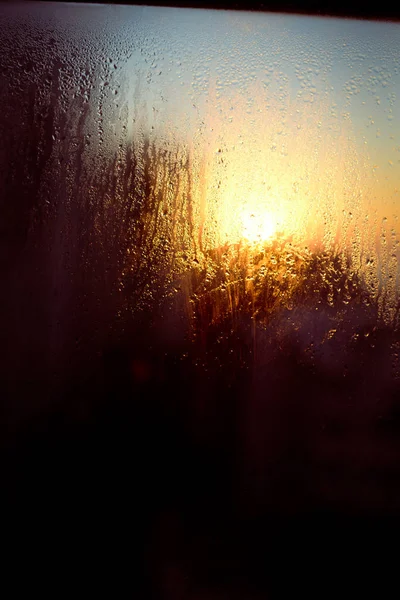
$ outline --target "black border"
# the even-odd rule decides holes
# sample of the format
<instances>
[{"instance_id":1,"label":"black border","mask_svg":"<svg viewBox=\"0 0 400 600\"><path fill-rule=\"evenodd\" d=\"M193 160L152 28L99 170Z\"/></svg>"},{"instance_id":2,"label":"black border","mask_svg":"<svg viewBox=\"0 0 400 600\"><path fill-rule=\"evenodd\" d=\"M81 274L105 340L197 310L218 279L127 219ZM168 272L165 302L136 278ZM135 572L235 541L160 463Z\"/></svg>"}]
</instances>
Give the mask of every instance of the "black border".
<instances>
[{"instance_id":1,"label":"black border","mask_svg":"<svg viewBox=\"0 0 400 600\"><path fill-rule=\"evenodd\" d=\"M95 4L104 4L139 5L171 7L200 8L213 9L268 12L276 12L352 18L378 20L400 21L400 3L387 1L381 3L358 0L349 1L341 0L277 0L262 2L251 0L239 0L231 2L227 0L206 1L202 0L181 1L155 0L136 1L122 0L96 0ZM86 0L73 0L73 3L91 3ZM62 0L66 3L70 0ZM53 0L41 0L45 1L55 1Z\"/></svg>"}]
</instances>

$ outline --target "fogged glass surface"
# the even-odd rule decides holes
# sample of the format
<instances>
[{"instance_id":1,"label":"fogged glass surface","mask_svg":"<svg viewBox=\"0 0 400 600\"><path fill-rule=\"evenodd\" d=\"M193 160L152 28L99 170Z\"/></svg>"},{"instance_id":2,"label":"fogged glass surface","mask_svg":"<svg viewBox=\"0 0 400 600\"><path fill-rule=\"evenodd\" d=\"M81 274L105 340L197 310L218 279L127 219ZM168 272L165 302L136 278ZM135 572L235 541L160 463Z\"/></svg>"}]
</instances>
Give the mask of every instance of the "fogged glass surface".
<instances>
[{"instance_id":1,"label":"fogged glass surface","mask_svg":"<svg viewBox=\"0 0 400 600\"><path fill-rule=\"evenodd\" d=\"M399 392L400 28L397 24L292 16L161 8L56 4L0 5L0 178L1 374L7 435L47 414L58 414L73 427L95 415L100 423L122 422L126 438L138 436L137 423L152 423L141 436L164 440L162 452L178 474L184 455L190 455L194 467L164 486L167 491L188 477L197 497L221 498L244 513L256 514L272 506L283 510L313 505L360 510L399 510L400 407Z\"/></svg>"}]
</instances>

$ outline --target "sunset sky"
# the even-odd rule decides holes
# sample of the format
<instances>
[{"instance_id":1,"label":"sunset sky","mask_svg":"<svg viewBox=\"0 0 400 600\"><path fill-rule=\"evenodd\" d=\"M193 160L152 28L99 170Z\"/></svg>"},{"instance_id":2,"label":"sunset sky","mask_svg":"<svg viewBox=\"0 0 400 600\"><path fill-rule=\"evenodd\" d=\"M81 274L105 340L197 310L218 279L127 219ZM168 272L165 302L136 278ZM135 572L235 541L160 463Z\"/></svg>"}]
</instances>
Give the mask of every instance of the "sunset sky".
<instances>
[{"instance_id":1,"label":"sunset sky","mask_svg":"<svg viewBox=\"0 0 400 600\"><path fill-rule=\"evenodd\" d=\"M141 98L147 108L147 117L156 134L187 141L194 153L207 163L202 182L210 205L213 196L218 207L214 216L225 224L222 228L232 240L232 226L228 223L233 211L241 211L242 201L252 205L244 218L273 204L274 225L267 225L266 230L270 232L284 222L289 229L315 210L320 213L325 202L329 213L358 212L362 220L368 215L377 225L384 216L397 228L400 176L400 66L400 27L396 24L288 15L264 14L130 7L129 14L138 27L143 23L154 38L146 38L150 52L136 51L130 59L125 72L133 109L136 100L139 78ZM332 225L332 234L341 224Z\"/></svg>"}]
</instances>

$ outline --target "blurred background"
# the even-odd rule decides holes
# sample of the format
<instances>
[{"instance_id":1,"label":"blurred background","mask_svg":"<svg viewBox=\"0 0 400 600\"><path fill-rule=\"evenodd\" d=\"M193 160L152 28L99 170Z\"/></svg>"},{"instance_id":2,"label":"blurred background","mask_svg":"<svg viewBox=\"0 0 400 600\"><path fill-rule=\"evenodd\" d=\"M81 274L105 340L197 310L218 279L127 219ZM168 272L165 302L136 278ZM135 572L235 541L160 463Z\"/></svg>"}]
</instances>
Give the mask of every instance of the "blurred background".
<instances>
[{"instance_id":1,"label":"blurred background","mask_svg":"<svg viewBox=\"0 0 400 600\"><path fill-rule=\"evenodd\" d=\"M47 580L61 570L56 589L84 578L92 591L109 577L113 596L123 589L141 598L286 598L295 591L326 596L341 594L350 574L356 595L371 584L365 572L396 539L400 506L399 305L400 28L397 22L364 17L394 17L388 13L348 13L340 7L252 6L256 11L177 7L31 2L0 4L0 270L3 290L0 297L1 487L7 553L22 573L28 563Z\"/></svg>"}]
</instances>

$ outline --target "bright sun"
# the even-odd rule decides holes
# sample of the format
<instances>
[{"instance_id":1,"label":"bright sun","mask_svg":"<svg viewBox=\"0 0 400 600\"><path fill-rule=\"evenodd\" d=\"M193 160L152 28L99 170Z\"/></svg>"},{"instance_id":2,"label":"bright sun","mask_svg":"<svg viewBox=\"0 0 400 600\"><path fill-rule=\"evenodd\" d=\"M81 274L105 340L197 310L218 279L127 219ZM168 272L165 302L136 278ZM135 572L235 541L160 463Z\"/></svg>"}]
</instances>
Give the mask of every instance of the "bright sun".
<instances>
[{"instance_id":1,"label":"bright sun","mask_svg":"<svg viewBox=\"0 0 400 600\"><path fill-rule=\"evenodd\" d=\"M246 213L242 215L243 238L252 243L258 243L269 240L276 232L277 226L276 220L274 218L268 211L257 211L256 212Z\"/></svg>"}]
</instances>

